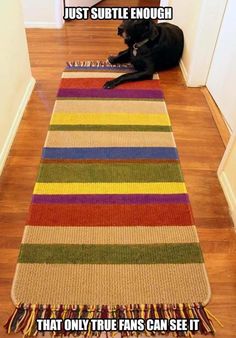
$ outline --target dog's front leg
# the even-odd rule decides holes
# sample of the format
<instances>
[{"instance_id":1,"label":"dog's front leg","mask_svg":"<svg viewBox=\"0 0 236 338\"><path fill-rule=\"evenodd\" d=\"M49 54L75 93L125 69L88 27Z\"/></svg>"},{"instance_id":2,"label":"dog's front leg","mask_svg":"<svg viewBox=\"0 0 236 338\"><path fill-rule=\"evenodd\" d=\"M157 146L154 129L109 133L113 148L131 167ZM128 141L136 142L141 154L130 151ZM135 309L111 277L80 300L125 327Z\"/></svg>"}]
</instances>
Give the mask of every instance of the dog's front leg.
<instances>
[{"instance_id":1,"label":"dog's front leg","mask_svg":"<svg viewBox=\"0 0 236 338\"><path fill-rule=\"evenodd\" d=\"M126 50L121 52L116 56L110 56L108 57L108 61L112 64L118 64L129 63L130 61L130 53L129 49Z\"/></svg>"},{"instance_id":2,"label":"dog's front leg","mask_svg":"<svg viewBox=\"0 0 236 338\"><path fill-rule=\"evenodd\" d=\"M154 69L146 69L148 70L137 72L124 74L119 77L114 79L115 80L108 81L104 84L104 88L107 89L112 89L119 85L123 83L143 80L152 79L154 73Z\"/></svg>"}]
</instances>

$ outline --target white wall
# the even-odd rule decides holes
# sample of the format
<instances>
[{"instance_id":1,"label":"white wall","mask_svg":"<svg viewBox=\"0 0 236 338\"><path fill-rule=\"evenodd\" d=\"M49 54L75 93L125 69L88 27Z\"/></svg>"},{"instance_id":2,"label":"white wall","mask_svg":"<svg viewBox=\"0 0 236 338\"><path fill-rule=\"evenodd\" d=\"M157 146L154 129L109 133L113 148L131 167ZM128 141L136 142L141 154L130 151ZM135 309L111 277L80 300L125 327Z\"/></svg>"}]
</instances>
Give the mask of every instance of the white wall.
<instances>
[{"instance_id":1,"label":"white wall","mask_svg":"<svg viewBox=\"0 0 236 338\"><path fill-rule=\"evenodd\" d=\"M0 62L1 66L0 87L0 175L1 173L8 154L25 107L34 86L34 80L31 74L28 51L23 21L22 10L20 4L20 0L13 0L9 1L0 1L0 29L1 43Z\"/></svg>"},{"instance_id":2,"label":"white wall","mask_svg":"<svg viewBox=\"0 0 236 338\"><path fill-rule=\"evenodd\" d=\"M236 67L235 59L236 61L236 19L235 15L236 11L236 0L228 0L224 17L221 27L220 32L214 54L208 78L207 83L207 87L217 104L231 131L236 132L236 100L235 89Z\"/></svg>"},{"instance_id":3,"label":"white wall","mask_svg":"<svg viewBox=\"0 0 236 338\"><path fill-rule=\"evenodd\" d=\"M65 3L67 7L90 7L100 2L102 0L98 1L100 0L65 0Z\"/></svg>"},{"instance_id":4,"label":"white wall","mask_svg":"<svg viewBox=\"0 0 236 338\"><path fill-rule=\"evenodd\" d=\"M174 15L173 23L179 26L184 32L185 42L185 46L183 55L182 59L184 67L185 67L186 73L189 73L194 50L194 45L196 37L197 31L200 12L201 10L202 0L170 0L169 5L173 7L173 11Z\"/></svg>"},{"instance_id":5,"label":"white wall","mask_svg":"<svg viewBox=\"0 0 236 338\"><path fill-rule=\"evenodd\" d=\"M179 26L183 29L185 37L185 47L181 64L181 68L186 81L187 85L195 87L202 86L206 84L208 74L219 32L224 13L227 0L169 0L169 6L172 6L174 11L174 16L173 23Z\"/></svg>"},{"instance_id":6,"label":"white wall","mask_svg":"<svg viewBox=\"0 0 236 338\"><path fill-rule=\"evenodd\" d=\"M21 0L23 8L25 27L30 28L62 28L63 24L63 0Z\"/></svg>"}]
</instances>

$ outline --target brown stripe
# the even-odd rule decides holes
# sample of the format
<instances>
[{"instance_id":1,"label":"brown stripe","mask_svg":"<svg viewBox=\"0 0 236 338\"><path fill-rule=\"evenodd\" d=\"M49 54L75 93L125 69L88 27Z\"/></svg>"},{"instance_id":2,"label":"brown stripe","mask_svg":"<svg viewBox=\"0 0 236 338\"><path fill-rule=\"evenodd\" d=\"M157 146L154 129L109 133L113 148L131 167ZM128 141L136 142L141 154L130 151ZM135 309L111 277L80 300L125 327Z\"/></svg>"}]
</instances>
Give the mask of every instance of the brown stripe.
<instances>
[{"instance_id":1,"label":"brown stripe","mask_svg":"<svg viewBox=\"0 0 236 338\"><path fill-rule=\"evenodd\" d=\"M29 264L18 264L13 287L12 296L15 304L22 302L27 304L31 303L36 304L93 304L106 304L110 305L121 304L187 303L202 302L204 306L208 301L210 297L210 290L208 281L206 275L204 264L133 265L93 265ZM61 282L55 285L55 281Z\"/></svg>"}]
</instances>

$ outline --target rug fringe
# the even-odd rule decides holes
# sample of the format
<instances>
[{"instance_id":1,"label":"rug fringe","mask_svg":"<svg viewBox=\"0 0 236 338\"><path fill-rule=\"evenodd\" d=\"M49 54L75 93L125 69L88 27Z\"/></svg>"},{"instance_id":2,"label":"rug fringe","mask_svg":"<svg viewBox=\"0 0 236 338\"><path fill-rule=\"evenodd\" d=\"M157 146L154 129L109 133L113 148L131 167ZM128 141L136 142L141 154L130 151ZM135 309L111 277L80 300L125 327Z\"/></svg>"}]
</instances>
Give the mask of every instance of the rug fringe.
<instances>
[{"instance_id":1,"label":"rug fringe","mask_svg":"<svg viewBox=\"0 0 236 338\"><path fill-rule=\"evenodd\" d=\"M77 61L67 62L67 68L83 67L94 68L102 67L111 68L131 68L133 67L129 64L119 64L113 65L107 60L97 60L83 61L79 60Z\"/></svg>"},{"instance_id":2,"label":"rug fringe","mask_svg":"<svg viewBox=\"0 0 236 338\"><path fill-rule=\"evenodd\" d=\"M187 304L180 304L172 305L163 304L141 305L136 304L132 305L111 307L107 306L73 305L68 306L66 305L55 306L49 305L41 305L21 304L23 303L17 305L9 319L4 326L8 334L22 332L24 337L34 337L38 335L37 326L37 319L60 319L64 320L69 318L71 319L86 318L90 319L95 318L100 318L104 319L109 318L113 318L117 319L122 318L132 319L130 318L157 319L199 319L199 332L204 335L215 335L215 329L213 323L213 319L221 326L223 326L219 320L208 310L198 302L191 305ZM101 332L92 332L90 326L86 332L66 332L63 330L60 332L51 332L53 336L67 336L72 335L76 337L82 335L87 338L94 336L100 336ZM173 336L178 337L182 336L191 337L197 332L186 331L188 332L158 332L145 332L146 336L154 335L157 333L166 334L170 333ZM121 332L121 337L127 337L134 334L138 335L138 332ZM111 332L109 336L113 337L117 333Z\"/></svg>"}]
</instances>

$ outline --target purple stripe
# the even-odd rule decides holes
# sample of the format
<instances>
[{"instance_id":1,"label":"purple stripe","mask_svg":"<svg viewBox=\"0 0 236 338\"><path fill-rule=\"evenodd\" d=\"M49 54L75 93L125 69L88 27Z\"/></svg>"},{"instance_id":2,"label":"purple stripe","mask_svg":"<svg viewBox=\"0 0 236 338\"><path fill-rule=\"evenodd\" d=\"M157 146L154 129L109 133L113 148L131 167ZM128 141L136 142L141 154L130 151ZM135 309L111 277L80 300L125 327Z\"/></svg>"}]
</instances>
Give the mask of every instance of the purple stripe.
<instances>
[{"instance_id":1,"label":"purple stripe","mask_svg":"<svg viewBox=\"0 0 236 338\"><path fill-rule=\"evenodd\" d=\"M116 89L111 90L105 89L92 89L94 88L88 89L75 89L77 88L67 89L61 88L58 92L58 97L62 97L83 98L128 98L133 99L135 98L140 99L144 98L145 99L163 99L163 93L162 91L157 89L153 90L138 90Z\"/></svg>"},{"instance_id":2,"label":"purple stripe","mask_svg":"<svg viewBox=\"0 0 236 338\"><path fill-rule=\"evenodd\" d=\"M171 195L151 194L134 194L132 195L33 195L32 199L32 203L52 203L61 204L59 203L66 204L73 204L80 203L87 204L85 203L92 204L138 204L161 203L189 203L189 199L188 194L175 194Z\"/></svg>"}]
</instances>

